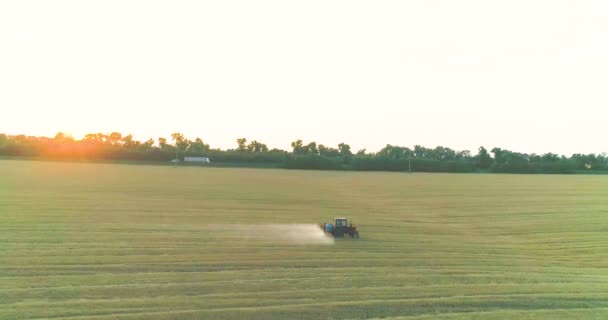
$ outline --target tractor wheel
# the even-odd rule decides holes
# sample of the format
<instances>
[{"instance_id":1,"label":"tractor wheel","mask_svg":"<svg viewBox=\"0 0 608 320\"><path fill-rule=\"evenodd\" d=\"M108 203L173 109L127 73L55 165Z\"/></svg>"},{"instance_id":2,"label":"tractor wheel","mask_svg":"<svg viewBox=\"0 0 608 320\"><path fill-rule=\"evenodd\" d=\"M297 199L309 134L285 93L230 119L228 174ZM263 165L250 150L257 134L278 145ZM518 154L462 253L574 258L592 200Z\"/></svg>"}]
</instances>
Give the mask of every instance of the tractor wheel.
<instances>
[{"instance_id":1,"label":"tractor wheel","mask_svg":"<svg viewBox=\"0 0 608 320\"><path fill-rule=\"evenodd\" d=\"M357 232L353 233L352 237L354 238L352 239L359 239L359 234L360 233Z\"/></svg>"}]
</instances>

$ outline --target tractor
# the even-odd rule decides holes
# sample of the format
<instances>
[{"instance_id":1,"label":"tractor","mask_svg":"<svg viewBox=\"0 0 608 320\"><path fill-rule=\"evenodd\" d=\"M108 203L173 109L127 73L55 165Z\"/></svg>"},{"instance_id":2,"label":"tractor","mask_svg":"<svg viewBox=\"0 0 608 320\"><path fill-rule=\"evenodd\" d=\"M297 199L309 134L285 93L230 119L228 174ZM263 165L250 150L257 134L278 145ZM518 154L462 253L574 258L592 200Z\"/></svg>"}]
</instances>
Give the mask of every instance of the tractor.
<instances>
[{"instance_id":1,"label":"tractor","mask_svg":"<svg viewBox=\"0 0 608 320\"><path fill-rule=\"evenodd\" d=\"M347 218L340 217L334 219L334 224L328 223L320 224L320 228L329 235L335 238L338 237L343 237L346 235L348 235L354 239L359 239L359 234L355 226L352 225L352 221L348 224Z\"/></svg>"}]
</instances>

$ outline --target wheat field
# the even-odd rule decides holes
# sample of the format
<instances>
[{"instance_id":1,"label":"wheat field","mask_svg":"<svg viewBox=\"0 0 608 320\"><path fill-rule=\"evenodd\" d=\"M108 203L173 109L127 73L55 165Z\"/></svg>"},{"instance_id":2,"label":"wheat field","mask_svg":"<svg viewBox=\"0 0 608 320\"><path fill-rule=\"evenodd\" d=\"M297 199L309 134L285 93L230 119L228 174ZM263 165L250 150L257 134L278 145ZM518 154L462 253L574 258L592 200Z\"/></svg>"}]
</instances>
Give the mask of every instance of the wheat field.
<instances>
[{"instance_id":1,"label":"wheat field","mask_svg":"<svg viewBox=\"0 0 608 320\"><path fill-rule=\"evenodd\" d=\"M591 176L324 172L268 169L210 168L1 160L0 165L0 319L450 319L608 319L608 176ZM350 218L360 231L361 239L337 239L333 242L309 241L308 226L329 221L337 215Z\"/></svg>"}]
</instances>

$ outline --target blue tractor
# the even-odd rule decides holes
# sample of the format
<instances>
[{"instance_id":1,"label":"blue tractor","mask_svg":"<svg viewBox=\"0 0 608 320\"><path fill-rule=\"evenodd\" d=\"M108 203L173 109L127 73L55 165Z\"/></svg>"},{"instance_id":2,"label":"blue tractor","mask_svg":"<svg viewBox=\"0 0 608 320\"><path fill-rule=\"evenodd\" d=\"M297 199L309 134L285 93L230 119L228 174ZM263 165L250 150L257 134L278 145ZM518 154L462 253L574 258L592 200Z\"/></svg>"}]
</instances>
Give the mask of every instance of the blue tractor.
<instances>
[{"instance_id":1,"label":"blue tractor","mask_svg":"<svg viewBox=\"0 0 608 320\"><path fill-rule=\"evenodd\" d=\"M356 227L352 225L352 220L349 225L347 218L342 217L334 218L334 224L329 223L321 224L320 226L322 230L333 237L343 237L347 235L354 239L359 239L359 234Z\"/></svg>"}]
</instances>

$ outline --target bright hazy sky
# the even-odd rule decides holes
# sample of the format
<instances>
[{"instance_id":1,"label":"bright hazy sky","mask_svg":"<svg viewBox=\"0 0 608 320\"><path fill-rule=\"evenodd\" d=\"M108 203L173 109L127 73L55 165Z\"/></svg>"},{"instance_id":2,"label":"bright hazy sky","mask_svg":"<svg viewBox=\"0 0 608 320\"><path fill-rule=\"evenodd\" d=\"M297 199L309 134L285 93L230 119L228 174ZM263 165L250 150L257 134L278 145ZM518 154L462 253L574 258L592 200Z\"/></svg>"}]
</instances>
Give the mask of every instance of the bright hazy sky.
<instances>
[{"instance_id":1,"label":"bright hazy sky","mask_svg":"<svg viewBox=\"0 0 608 320\"><path fill-rule=\"evenodd\" d=\"M438 146L475 150L479 145L501 147L524 152L608 152L608 1L512 1L436 1L430 0L408 1L286 1L13 1L0 1L0 133L54 136L59 130L79 136L87 132L121 131L142 139L164 136L179 130L192 139L198 135L213 147L236 147L235 139L242 136L267 143L271 147L289 148L290 141L300 138L332 146L344 141L356 149L378 150L386 144Z\"/></svg>"}]
</instances>

